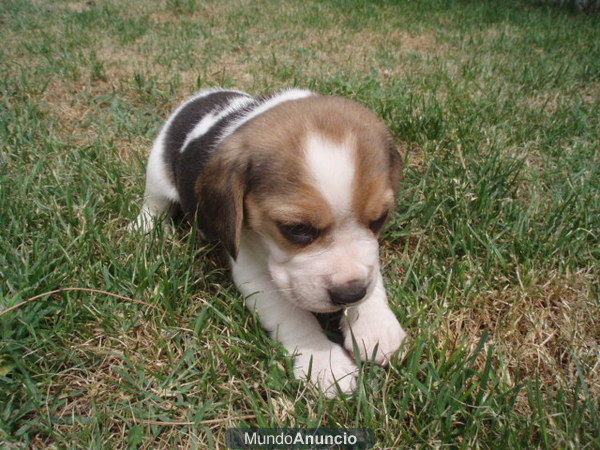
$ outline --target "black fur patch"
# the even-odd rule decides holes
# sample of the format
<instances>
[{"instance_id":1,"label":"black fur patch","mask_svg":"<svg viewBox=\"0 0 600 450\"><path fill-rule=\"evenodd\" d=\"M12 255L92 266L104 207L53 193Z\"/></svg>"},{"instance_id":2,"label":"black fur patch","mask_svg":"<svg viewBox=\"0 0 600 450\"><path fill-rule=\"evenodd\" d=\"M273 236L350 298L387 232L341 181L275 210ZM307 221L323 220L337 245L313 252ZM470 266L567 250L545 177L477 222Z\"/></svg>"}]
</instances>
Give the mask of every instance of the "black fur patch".
<instances>
[{"instance_id":1,"label":"black fur patch","mask_svg":"<svg viewBox=\"0 0 600 450\"><path fill-rule=\"evenodd\" d=\"M227 126L247 112L248 108L252 108L256 106L254 102L241 109L226 115L213 125L207 133L189 142L184 153L180 153L175 173L176 185L179 194L182 207L186 214L192 216L196 213L196 209L198 201L196 197L195 188L196 182L203 169L213 154L217 140Z\"/></svg>"},{"instance_id":2,"label":"black fur patch","mask_svg":"<svg viewBox=\"0 0 600 450\"><path fill-rule=\"evenodd\" d=\"M326 335L329 340L339 345L343 346L344 342L344 337L342 332L340 328L340 323L343 315L343 311L341 310L336 312L330 313L312 313L317 319L322 329Z\"/></svg>"},{"instance_id":3,"label":"black fur patch","mask_svg":"<svg viewBox=\"0 0 600 450\"><path fill-rule=\"evenodd\" d=\"M174 184L178 185L177 168L179 164L180 151L185 141L187 135L202 119L207 114L213 112L217 112L228 105L234 98L248 96L238 92L224 90L215 92L187 103L173 118L166 132L164 158Z\"/></svg>"}]
</instances>

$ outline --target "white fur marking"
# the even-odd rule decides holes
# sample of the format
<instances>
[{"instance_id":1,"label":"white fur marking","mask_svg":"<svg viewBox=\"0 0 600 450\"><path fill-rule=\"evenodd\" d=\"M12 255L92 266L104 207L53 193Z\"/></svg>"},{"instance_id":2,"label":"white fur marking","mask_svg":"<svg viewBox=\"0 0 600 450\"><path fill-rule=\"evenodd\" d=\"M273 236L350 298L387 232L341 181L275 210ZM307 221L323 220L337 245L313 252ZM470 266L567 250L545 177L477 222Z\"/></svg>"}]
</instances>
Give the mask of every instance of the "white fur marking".
<instances>
[{"instance_id":1,"label":"white fur marking","mask_svg":"<svg viewBox=\"0 0 600 450\"><path fill-rule=\"evenodd\" d=\"M327 201L333 210L342 214L349 211L351 207L352 184L354 179L355 167L353 156L353 141L349 138L342 144L335 144L317 134L312 134L307 137L306 150L306 160L315 186Z\"/></svg>"},{"instance_id":2,"label":"white fur marking","mask_svg":"<svg viewBox=\"0 0 600 450\"><path fill-rule=\"evenodd\" d=\"M187 134L186 138L180 150L182 154L190 142L200 137L205 134L218 122L227 115L234 112L239 109L240 109L255 100L251 97L246 96L242 97L238 97L231 100L224 108L220 109L218 113L211 112L205 115L195 126L191 132Z\"/></svg>"}]
</instances>

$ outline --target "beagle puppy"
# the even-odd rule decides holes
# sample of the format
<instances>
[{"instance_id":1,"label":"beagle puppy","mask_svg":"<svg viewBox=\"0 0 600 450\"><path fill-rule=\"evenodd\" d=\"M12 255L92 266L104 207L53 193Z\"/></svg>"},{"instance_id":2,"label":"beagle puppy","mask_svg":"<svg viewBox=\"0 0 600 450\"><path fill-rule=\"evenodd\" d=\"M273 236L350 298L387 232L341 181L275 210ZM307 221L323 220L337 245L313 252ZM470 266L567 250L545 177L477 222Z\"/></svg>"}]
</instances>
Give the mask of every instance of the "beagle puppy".
<instances>
[{"instance_id":1,"label":"beagle puppy","mask_svg":"<svg viewBox=\"0 0 600 450\"><path fill-rule=\"evenodd\" d=\"M271 96L257 98L236 90L213 89L199 92L179 106L166 122L155 141L148 161L144 203L137 219L130 228L146 231L151 229L158 216L168 214L173 204L178 205L189 220L195 222L205 238L220 241L230 259L233 278L249 309L256 312L263 327L293 355L295 376L315 383L329 396L355 390L358 367L352 355L356 344L362 359L385 365L404 339L405 333L388 305L378 261L378 236L395 203L395 191L400 177L401 159L386 127L369 109L343 98L318 95L308 90L290 89ZM327 338L314 314L335 312L346 308L340 324L344 345L338 345Z\"/></svg>"}]
</instances>

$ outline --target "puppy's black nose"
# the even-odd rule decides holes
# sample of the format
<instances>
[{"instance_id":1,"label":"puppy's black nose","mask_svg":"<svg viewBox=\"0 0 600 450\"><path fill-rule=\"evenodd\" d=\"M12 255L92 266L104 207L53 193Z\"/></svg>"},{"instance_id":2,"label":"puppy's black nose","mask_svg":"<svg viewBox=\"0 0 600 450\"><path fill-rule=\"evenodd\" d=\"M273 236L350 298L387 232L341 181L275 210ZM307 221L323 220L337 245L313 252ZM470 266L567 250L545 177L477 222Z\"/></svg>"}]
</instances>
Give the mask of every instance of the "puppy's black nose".
<instances>
[{"instance_id":1,"label":"puppy's black nose","mask_svg":"<svg viewBox=\"0 0 600 450\"><path fill-rule=\"evenodd\" d=\"M353 281L348 283L334 287L328 290L331 301L338 305L349 305L358 302L365 296L367 289L366 285L360 281Z\"/></svg>"}]
</instances>

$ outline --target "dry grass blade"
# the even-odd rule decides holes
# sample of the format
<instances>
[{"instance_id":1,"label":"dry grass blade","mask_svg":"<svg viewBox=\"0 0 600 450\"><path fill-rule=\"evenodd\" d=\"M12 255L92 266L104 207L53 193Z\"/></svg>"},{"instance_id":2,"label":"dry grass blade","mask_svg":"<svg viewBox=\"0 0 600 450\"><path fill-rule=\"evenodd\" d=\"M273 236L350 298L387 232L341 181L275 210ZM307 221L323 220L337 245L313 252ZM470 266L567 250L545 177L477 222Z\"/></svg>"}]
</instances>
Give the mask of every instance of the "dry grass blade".
<instances>
[{"instance_id":1,"label":"dry grass blade","mask_svg":"<svg viewBox=\"0 0 600 450\"><path fill-rule=\"evenodd\" d=\"M243 415L245 416L229 417L214 419L203 420L195 422L193 421L180 421L168 422L149 420L135 421L140 423L149 425L168 426L189 426L197 424L207 425L211 425L220 424L225 422L232 421L247 420L256 418L256 415Z\"/></svg>"},{"instance_id":2,"label":"dry grass blade","mask_svg":"<svg viewBox=\"0 0 600 450\"><path fill-rule=\"evenodd\" d=\"M37 295L17 304L0 311L0 317L1 317L13 310L47 296L59 293L75 291L97 293L110 296L116 298L127 301L143 305L159 311L163 311L158 307L143 301L134 299L102 290L87 288L70 287L68 288L63 288L47 292Z\"/></svg>"}]
</instances>

